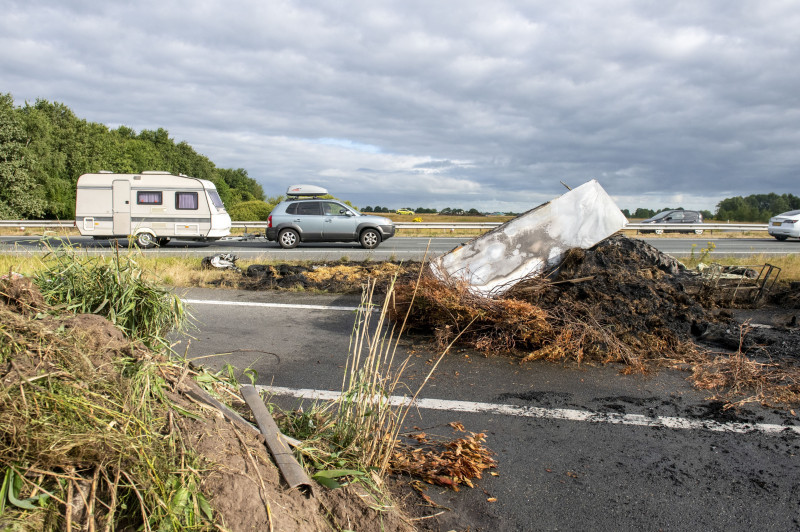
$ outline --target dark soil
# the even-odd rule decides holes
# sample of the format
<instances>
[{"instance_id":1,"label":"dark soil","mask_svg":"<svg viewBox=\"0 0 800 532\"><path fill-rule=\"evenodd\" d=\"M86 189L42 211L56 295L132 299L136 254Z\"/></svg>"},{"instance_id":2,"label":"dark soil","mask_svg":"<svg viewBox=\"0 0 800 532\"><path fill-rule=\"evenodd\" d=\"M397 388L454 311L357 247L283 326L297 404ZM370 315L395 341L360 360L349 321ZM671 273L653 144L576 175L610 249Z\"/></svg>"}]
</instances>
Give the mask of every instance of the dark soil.
<instances>
[{"instance_id":1,"label":"dark soil","mask_svg":"<svg viewBox=\"0 0 800 532\"><path fill-rule=\"evenodd\" d=\"M527 290L525 282L515 288L509 296L527 300L547 310L567 309L571 312L596 319L599 325L634 335L650 334L671 343L691 340L693 336L701 335L716 318L690 295L687 286L698 282L696 276L691 274L677 261L663 254L643 241L615 235L588 250L573 249L569 252L560 267L551 277L551 282L532 291Z\"/></svg>"}]
</instances>

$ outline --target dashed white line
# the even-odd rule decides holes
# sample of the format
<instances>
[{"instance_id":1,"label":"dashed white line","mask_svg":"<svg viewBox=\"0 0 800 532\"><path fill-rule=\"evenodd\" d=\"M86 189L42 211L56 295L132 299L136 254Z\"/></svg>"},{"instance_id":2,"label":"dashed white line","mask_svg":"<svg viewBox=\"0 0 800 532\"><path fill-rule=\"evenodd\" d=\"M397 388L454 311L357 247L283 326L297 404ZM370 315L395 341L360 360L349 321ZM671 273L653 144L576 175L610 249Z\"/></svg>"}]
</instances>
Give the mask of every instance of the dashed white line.
<instances>
[{"instance_id":1,"label":"dashed white line","mask_svg":"<svg viewBox=\"0 0 800 532\"><path fill-rule=\"evenodd\" d=\"M324 305L274 303L247 302L239 301L200 300L194 299L182 299L183 302L196 305L201 304L213 305L234 306L259 307L276 308L291 308L296 309L319 310L350 311L355 311L359 310L359 306L346 306Z\"/></svg>"},{"instance_id":2,"label":"dashed white line","mask_svg":"<svg viewBox=\"0 0 800 532\"><path fill-rule=\"evenodd\" d=\"M718 422L710 420L699 420L667 416L657 416L651 417L634 414L603 413L571 409L533 407L503 404L418 398L413 406L418 408L471 413L483 413L567 421L617 424L682 430L705 430L713 432L736 433L741 434L755 432L767 434L792 433L800 436L800 426L758 423ZM274 395L321 400L336 400L341 392L307 389L294 389L282 387L258 385L258 389ZM409 397L391 396L389 400L393 406L406 405L411 401Z\"/></svg>"}]
</instances>

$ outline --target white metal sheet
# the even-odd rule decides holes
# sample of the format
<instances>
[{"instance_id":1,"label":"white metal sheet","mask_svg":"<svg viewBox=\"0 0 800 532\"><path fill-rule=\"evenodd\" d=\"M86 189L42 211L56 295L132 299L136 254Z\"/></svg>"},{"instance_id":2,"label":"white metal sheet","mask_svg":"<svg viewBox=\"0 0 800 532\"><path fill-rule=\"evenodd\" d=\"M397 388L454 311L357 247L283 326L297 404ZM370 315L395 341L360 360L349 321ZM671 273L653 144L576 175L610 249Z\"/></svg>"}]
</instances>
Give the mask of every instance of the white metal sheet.
<instances>
[{"instance_id":1,"label":"white metal sheet","mask_svg":"<svg viewBox=\"0 0 800 532\"><path fill-rule=\"evenodd\" d=\"M592 180L555 199L531 210L458 248L433 260L430 265L435 275L442 279L465 280L474 293L488 297L501 295L521 280L535 276L559 264L568 250L575 247L587 249L623 228L627 224L627 220L613 200L596 180Z\"/></svg>"}]
</instances>

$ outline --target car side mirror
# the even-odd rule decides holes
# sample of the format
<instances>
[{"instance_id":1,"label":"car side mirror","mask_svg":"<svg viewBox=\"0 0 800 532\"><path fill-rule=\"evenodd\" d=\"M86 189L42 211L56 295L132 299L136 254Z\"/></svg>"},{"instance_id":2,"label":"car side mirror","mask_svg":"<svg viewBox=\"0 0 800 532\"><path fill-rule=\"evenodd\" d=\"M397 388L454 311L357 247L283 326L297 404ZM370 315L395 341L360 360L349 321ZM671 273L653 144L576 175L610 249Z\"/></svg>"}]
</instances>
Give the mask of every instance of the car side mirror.
<instances>
[{"instance_id":1,"label":"car side mirror","mask_svg":"<svg viewBox=\"0 0 800 532\"><path fill-rule=\"evenodd\" d=\"M339 212L348 216L354 216L354 213L348 210L343 209Z\"/></svg>"}]
</instances>

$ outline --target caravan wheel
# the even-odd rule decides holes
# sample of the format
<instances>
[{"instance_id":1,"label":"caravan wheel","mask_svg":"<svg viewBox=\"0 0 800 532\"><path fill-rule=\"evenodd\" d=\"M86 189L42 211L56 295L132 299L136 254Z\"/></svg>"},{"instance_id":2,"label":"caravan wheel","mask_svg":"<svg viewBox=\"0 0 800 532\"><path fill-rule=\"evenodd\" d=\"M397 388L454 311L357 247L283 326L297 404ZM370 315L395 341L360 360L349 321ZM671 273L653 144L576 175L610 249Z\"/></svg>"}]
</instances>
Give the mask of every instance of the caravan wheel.
<instances>
[{"instance_id":1,"label":"caravan wheel","mask_svg":"<svg viewBox=\"0 0 800 532\"><path fill-rule=\"evenodd\" d=\"M145 249L155 247L156 241L153 235L147 232L143 232L136 235L136 243L140 248Z\"/></svg>"}]
</instances>

